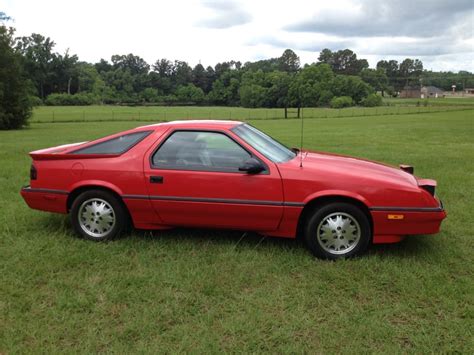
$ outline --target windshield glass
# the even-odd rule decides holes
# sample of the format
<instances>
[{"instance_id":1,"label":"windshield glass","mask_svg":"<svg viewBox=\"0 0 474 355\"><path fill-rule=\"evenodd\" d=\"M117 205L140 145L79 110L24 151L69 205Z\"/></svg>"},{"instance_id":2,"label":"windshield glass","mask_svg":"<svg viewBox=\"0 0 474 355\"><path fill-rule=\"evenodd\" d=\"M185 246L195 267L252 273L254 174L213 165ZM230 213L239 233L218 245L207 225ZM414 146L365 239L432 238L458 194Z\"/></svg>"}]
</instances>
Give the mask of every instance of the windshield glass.
<instances>
[{"instance_id":1,"label":"windshield glass","mask_svg":"<svg viewBox=\"0 0 474 355\"><path fill-rule=\"evenodd\" d=\"M232 128L233 132L267 158L276 163L286 162L297 156L294 152L264 133L254 127L247 124L243 124Z\"/></svg>"}]
</instances>

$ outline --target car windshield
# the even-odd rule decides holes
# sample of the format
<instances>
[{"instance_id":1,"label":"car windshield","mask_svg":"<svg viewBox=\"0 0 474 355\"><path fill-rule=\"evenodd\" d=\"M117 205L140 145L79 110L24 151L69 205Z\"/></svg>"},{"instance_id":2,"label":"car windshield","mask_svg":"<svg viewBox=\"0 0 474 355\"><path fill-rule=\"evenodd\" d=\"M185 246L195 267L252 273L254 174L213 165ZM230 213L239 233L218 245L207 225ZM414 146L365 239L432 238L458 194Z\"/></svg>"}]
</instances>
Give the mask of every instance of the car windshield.
<instances>
[{"instance_id":1,"label":"car windshield","mask_svg":"<svg viewBox=\"0 0 474 355\"><path fill-rule=\"evenodd\" d=\"M272 138L254 127L247 124L241 124L232 129L233 132L267 158L276 163L286 162L293 159L297 154L282 144L276 141Z\"/></svg>"}]
</instances>

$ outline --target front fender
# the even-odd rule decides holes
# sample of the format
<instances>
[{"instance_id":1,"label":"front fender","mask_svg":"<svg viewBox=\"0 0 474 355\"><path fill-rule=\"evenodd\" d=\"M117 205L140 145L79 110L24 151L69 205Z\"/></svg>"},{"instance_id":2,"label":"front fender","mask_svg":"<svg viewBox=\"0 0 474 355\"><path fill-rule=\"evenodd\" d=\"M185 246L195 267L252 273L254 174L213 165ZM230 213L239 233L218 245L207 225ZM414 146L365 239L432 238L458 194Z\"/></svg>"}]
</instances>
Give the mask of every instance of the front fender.
<instances>
[{"instance_id":1,"label":"front fender","mask_svg":"<svg viewBox=\"0 0 474 355\"><path fill-rule=\"evenodd\" d=\"M357 200L362 203L368 207L372 206L371 205L370 201L369 201L365 198L359 194L350 191L334 189L332 190L324 190L308 195L303 202L305 205L310 202L316 199L323 197L337 197L337 196L349 198Z\"/></svg>"}]
</instances>

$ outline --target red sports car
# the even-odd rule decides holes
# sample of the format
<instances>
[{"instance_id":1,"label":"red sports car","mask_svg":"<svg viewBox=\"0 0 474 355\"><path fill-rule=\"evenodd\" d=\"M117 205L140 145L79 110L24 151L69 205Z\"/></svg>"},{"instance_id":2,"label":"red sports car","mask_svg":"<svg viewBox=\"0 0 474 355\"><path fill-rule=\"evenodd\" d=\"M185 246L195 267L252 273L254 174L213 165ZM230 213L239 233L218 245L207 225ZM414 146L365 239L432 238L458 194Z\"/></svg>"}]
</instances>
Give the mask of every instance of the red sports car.
<instances>
[{"instance_id":1,"label":"red sports car","mask_svg":"<svg viewBox=\"0 0 474 355\"><path fill-rule=\"evenodd\" d=\"M59 213L71 213L73 227L81 237L93 240L109 240L120 234L129 223L140 229L167 229L178 226L208 227L255 231L264 235L293 238L301 234L312 252L318 257L331 259L354 256L363 252L370 243L391 243L400 241L405 235L437 233L446 214L441 202L435 195L436 181L414 177L412 167L403 165L399 169L370 161L332 154L289 149L249 124L233 121L176 121L144 126L89 142L72 144L31 152L30 185L22 188L21 194L30 208Z\"/></svg>"}]
</instances>

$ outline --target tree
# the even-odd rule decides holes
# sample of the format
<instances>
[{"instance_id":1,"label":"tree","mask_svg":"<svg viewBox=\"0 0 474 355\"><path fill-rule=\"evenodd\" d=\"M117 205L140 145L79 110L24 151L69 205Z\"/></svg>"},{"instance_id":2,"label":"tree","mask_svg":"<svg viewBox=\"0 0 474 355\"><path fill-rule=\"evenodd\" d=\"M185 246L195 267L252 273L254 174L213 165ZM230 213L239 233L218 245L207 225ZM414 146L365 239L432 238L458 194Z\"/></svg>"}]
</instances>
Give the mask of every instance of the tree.
<instances>
[{"instance_id":1,"label":"tree","mask_svg":"<svg viewBox=\"0 0 474 355\"><path fill-rule=\"evenodd\" d=\"M52 75L54 55L52 50L56 44L48 37L33 33L30 37L25 37L17 38L16 48L22 55L24 59L24 67L28 76L34 83L41 98L44 99L52 90L51 86L47 85Z\"/></svg>"},{"instance_id":2,"label":"tree","mask_svg":"<svg viewBox=\"0 0 474 355\"><path fill-rule=\"evenodd\" d=\"M202 89L192 84L187 84L189 85L183 85L177 88L176 93L176 95L179 101L183 103L194 103L198 104L202 103L205 97L205 95Z\"/></svg>"},{"instance_id":3,"label":"tree","mask_svg":"<svg viewBox=\"0 0 474 355\"><path fill-rule=\"evenodd\" d=\"M286 49L280 58L278 58L279 65L279 69L282 71L290 73L296 73L299 69L300 65L300 61L299 57L295 54L295 52L290 49Z\"/></svg>"},{"instance_id":4,"label":"tree","mask_svg":"<svg viewBox=\"0 0 474 355\"><path fill-rule=\"evenodd\" d=\"M30 89L28 79L25 77L22 66L22 58L14 49L13 36L14 30L1 25L0 28L0 129L17 129L26 125L27 121L31 114L31 102L29 98ZM1 13L2 19L6 19L6 15Z\"/></svg>"},{"instance_id":5,"label":"tree","mask_svg":"<svg viewBox=\"0 0 474 355\"><path fill-rule=\"evenodd\" d=\"M369 67L367 60L363 59L357 59L357 55L352 51L348 49L341 50L334 52L328 49L323 49L320 54L318 59L320 63L325 63L330 65L334 73L338 74L353 75L358 75L364 69Z\"/></svg>"},{"instance_id":6,"label":"tree","mask_svg":"<svg viewBox=\"0 0 474 355\"><path fill-rule=\"evenodd\" d=\"M404 79L406 85L419 85L419 81L423 70L423 63L417 59L413 59L407 58L400 64L399 69L399 77Z\"/></svg>"},{"instance_id":7,"label":"tree","mask_svg":"<svg viewBox=\"0 0 474 355\"><path fill-rule=\"evenodd\" d=\"M71 94L71 87L73 79L77 80L78 74L78 70L77 65L78 59L77 55L69 55L69 50L66 50L65 55L55 54L53 55L53 59L51 65L51 71L50 82L52 87L52 91L57 92L67 92L67 94Z\"/></svg>"},{"instance_id":8,"label":"tree","mask_svg":"<svg viewBox=\"0 0 474 355\"><path fill-rule=\"evenodd\" d=\"M293 106L312 107L318 107L320 98L323 97L325 101L332 95L331 85L335 75L328 64L320 64L318 65L309 65L302 69L296 76L289 88L288 97L289 95L289 104Z\"/></svg>"},{"instance_id":9,"label":"tree","mask_svg":"<svg viewBox=\"0 0 474 355\"><path fill-rule=\"evenodd\" d=\"M196 86L200 88L206 93L211 89L211 86L206 71L206 69L199 63L193 68L192 73L192 83Z\"/></svg>"},{"instance_id":10,"label":"tree","mask_svg":"<svg viewBox=\"0 0 474 355\"><path fill-rule=\"evenodd\" d=\"M150 67L145 60L141 58L130 53L126 55L113 55L111 59L114 69L118 69L127 70L133 75L139 75L148 74Z\"/></svg>"},{"instance_id":11,"label":"tree","mask_svg":"<svg viewBox=\"0 0 474 355\"><path fill-rule=\"evenodd\" d=\"M333 82L332 81L331 90L334 95L339 97L346 96L351 97L356 104L360 103L362 99L366 98L367 96L373 92L373 89L358 76L340 75L336 75Z\"/></svg>"},{"instance_id":12,"label":"tree","mask_svg":"<svg viewBox=\"0 0 474 355\"><path fill-rule=\"evenodd\" d=\"M361 71L360 76L364 81L373 87L376 91L380 91L384 97L384 92L388 87L388 78L385 72L382 68L378 69L374 69L366 68Z\"/></svg>"},{"instance_id":13,"label":"tree","mask_svg":"<svg viewBox=\"0 0 474 355\"><path fill-rule=\"evenodd\" d=\"M244 107L254 108L259 107L264 107L267 99L267 95L268 89L259 85L255 84L248 84L240 86L240 92L239 90L241 105Z\"/></svg>"}]
</instances>

